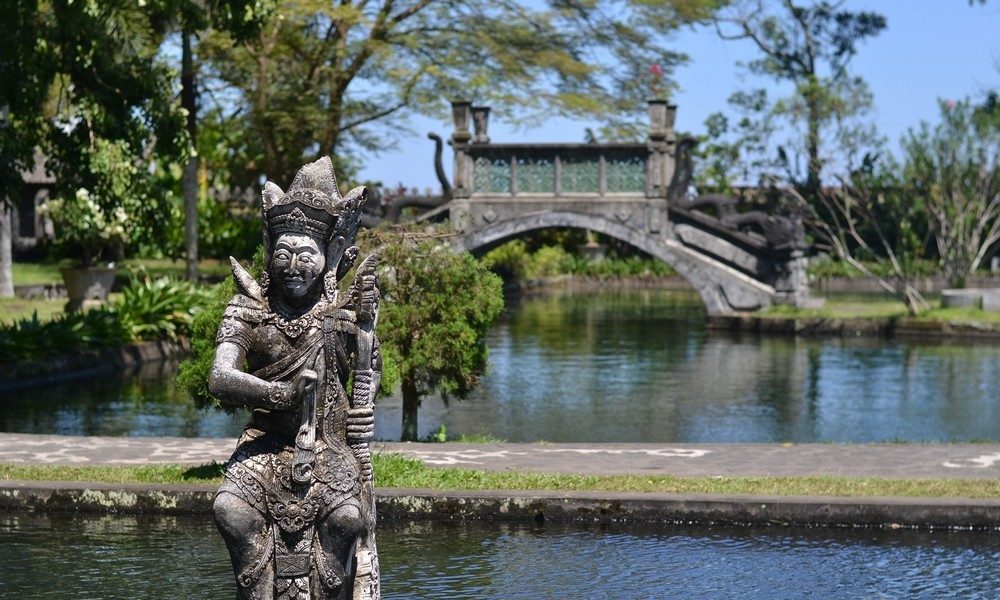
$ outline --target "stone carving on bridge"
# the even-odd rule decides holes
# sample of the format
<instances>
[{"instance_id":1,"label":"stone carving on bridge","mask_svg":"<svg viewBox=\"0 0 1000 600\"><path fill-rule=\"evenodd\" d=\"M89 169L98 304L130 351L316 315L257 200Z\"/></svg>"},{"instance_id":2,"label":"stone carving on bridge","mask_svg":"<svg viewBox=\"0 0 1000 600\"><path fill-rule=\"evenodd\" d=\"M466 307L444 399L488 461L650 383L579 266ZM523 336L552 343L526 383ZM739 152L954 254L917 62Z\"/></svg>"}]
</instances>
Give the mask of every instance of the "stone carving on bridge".
<instances>
[{"instance_id":1,"label":"stone carving on bridge","mask_svg":"<svg viewBox=\"0 0 1000 600\"><path fill-rule=\"evenodd\" d=\"M433 211L433 218L449 218L456 235L450 239L453 249L482 252L528 232L551 227L569 227L589 230L623 241L673 266L699 292L711 315L756 310L779 302L800 305L811 303L805 268L805 237L800 217L771 205L737 206L737 200L716 196L688 199L693 170L690 153L695 139L675 133L676 107L661 99L648 101L650 123L648 140L617 143L499 143L485 141L469 132L470 113L475 111L468 102L453 102L454 132L450 139L455 155L452 195L448 203Z\"/></svg>"},{"instance_id":2,"label":"stone carving on bridge","mask_svg":"<svg viewBox=\"0 0 1000 600\"><path fill-rule=\"evenodd\" d=\"M258 282L233 259L233 274L238 289L225 311L217 339L217 352L210 379L210 391L226 404L252 407L252 415L226 468L225 478L214 503L215 520L230 552L240 599L380 599L378 556L375 541L375 510L369 441L374 430L373 399L379 384L381 362L375 329L380 305L375 256L369 256L359 265L349 290L341 290L338 285L354 264L359 249L353 244L368 192L363 186L341 196L329 157L302 167L286 193L269 181L263 192L265 271ZM346 391L349 378L354 382L351 394Z\"/></svg>"}]
</instances>

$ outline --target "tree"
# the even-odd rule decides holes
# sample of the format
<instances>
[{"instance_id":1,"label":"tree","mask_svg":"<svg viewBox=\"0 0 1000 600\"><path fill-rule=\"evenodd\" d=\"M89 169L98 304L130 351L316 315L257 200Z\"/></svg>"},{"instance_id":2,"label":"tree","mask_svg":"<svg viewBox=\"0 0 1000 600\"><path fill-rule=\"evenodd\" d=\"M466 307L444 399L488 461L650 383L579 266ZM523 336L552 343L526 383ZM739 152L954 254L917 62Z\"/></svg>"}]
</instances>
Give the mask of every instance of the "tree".
<instances>
[{"instance_id":1,"label":"tree","mask_svg":"<svg viewBox=\"0 0 1000 600\"><path fill-rule=\"evenodd\" d=\"M743 0L719 12L715 18L716 31L723 40L748 40L762 56L746 65L750 72L794 85L791 97L772 100L763 89L735 96L731 101L737 108L756 112L760 126L754 135L753 121L746 122L746 132L735 141L740 152L770 151L770 134L774 132L774 119L785 122L797 131L794 138L776 148L766 162L785 171L785 175L807 196L815 197L821 189L826 168L832 163L834 154L838 152L847 164L857 160L864 149L879 145L874 128L858 119L872 104L871 94L864 80L849 73L848 68L860 42L877 35L886 28L886 18L874 12L852 12L840 9L844 2L816 1L805 7L791 0L782 0L779 13L768 11L762 0ZM842 175L855 165L842 164ZM742 141L746 137L752 141L747 146Z\"/></svg>"},{"instance_id":2,"label":"tree","mask_svg":"<svg viewBox=\"0 0 1000 600\"><path fill-rule=\"evenodd\" d=\"M363 231L358 238L362 256L376 248L380 256L380 285L382 297L377 334L380 340L383 368L379 396L391 395L401 383L403 398L402 440L416 441L418 412L422 397L439 390L446 399L451 396L463 398L476 386L487 365L488 349L483 338L503 308L502 280L467 253L457 254L448 249L442 236L397 227ZM178 380L199 407L219 405L208 391L207 382L215 351L215 340L224 309L236 290L230 279L217 288L213 304L197 316L192 327L192 355L180 365ZM263 252L258 252L251 270L255 275L263 269Z\"/></svg>"},{"instance_id":3,"label":"tree","mask_svg":"<svg viewBox=\"0 0 1000 600\"><path fill-rule=\"evenodd\" d=\"M207 59L215 83L207 87L219 107L230 107L222 121L235 114L243 121L245 153L245 171L235 176L251 183L262 173L274 181L287 181L302 163L324 155L339 157L338 174L347 172L347 155L359 149L377 150L391 143L412 111L444 116L448 108L445 100L465 97L522 115L595 115L610 119L638 113L650 91L650 69L654 64L664 78L685 56L665 48L665 35L683 24L708 18L718 2L714 0L621 0L598 3L587 0L559 0L547 8L511 0L482 0L347 1L336 3L315 0L285 4L252 41L239 45L221 31L204 37L198 51ZM669 80L659 84L668 92Z\"/></svg>"},{"instance_id":4,"label":"tree","mask_svg":"<svg viewBox=\"0 0 1000 600\"><path fill-rule=\"evenodd\" d=\"M6 108L5 126L0 129L0 195L9 203L17 194L20 183L20 171L33 167L35 151L41 149L48 158L46 168L56 174L56 193L73 194L80 188L89 189L99 169L90 163L101 140L112 141L128 148L136 162L147 161L154 152L169 156L176 154L180 146L180 113L173 101L170 72L156 55L159 33L150 13L129 0L33 1L17 2L6 12L0 28L5 43L0 46L0 79L0 107ZM0 247L0 281L9 280L9 253ZM9 239L9 235L0 235L0 240Z\"/></svg>"},{"instance_id":5,"label":"tree","mask_svg":"<svg viewBox=\"0 0 1000 600\"><path fill-rule=\"evenodd\" d=\"M21 190L21 172L33 169L35 149L42 140L45 122L38 107L44 104L54 69L54 58L45 36L39 34L43 26L39 21L37 4L29 2L19 2L5 9L4 19L0 19L0 35L4 41L0 48L0 78L4 83L0 87L0 297L14 296L12 273L12 232L11 209Z\"/></svg>"},{"instance_id":6,"label":"tree","mask_svg":"<svg viewBox=\"0 0 1000 600\"><path fill-rule=\"evenodd\" d=\"M792 186L782 191L803 214L817 249L829 252L867 277L876 281L882 289L903 301L912 316L930 307L916 286L916 280L923 275L921 262L928 240L926 209L922 203L914 201L911 189L900 178L901 168L890 159L880 164L870 164L843 180L839 186L825 188L812 198L807 198ZM885 256L885 263L873 266L870 261Z\"/></svg>"},{"instance_id":7,"label":"tree","mask_svg":"<svg viewBox=\"0 0 1000 600\"><path fill-rule=\"evenodd\" d=\"M402 441L418 440L418 411L422 398L437 390L446 398L453 396L463 398L476 386L487 365L488 349L483 338L503 309L502 280L467 253L456 254L437 238L396 229L370 232L367 244L381 246L381 282L383 299L378 332L385 353L398 367L403 399Z\"/></svg>"},{"instance_id":8,"label":"tree","mask_svg":"<svg viewBox=\"0 0 1000 600\"><path fill-rule=\"evenodd\" d=\"M969 101L942 101L940 105L941 121L934 127L923 121L919 127L908 132L902 142L905 157L904 177L911 187L914 198L921 200L926 207L937 252L947 281L952 287L964 287L966 277L973 274L987 255L1000 241L1000 131L995 111L988 104L976 110Z\"/></svg>"},{"instance_id":9,"label":"tree","mask_svg":"<svg viewBox=\"0 0 1000 600\"><path fill-rule=\"evenodd\" d=\"M198 151L198 78L193 46L198 33L210 27L223 31L238 41L255 34L274 10L274 2L270 0L159 0L151 9L161 20L172 21L179 31L181 44L180 95L181 107L185 114L185 127L189 143L181 181L184 210L186 270L187 279L194 281L198 278L198 178L200 157Z\"/></svg>"}]
</instances>

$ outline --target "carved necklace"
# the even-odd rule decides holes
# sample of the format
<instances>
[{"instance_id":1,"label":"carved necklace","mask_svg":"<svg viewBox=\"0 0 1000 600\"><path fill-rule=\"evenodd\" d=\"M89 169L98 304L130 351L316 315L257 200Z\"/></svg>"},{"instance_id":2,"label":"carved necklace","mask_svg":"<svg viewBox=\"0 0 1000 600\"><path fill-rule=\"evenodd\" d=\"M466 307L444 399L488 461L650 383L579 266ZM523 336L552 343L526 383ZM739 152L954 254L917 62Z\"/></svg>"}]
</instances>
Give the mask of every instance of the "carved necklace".
<instances>
[{"instance_id":1,"label":"carved necklace","mask_svg":"<svg viewBox=\"0 0 1000 600\"><path fill-rule=\"evenodd\" d=\"M313 327L318 325L328 306L328 302L321 299L306 313L298 317L290 319L284 317L276 312L270 312L265 316L264 322L272 324L290 338L294 339L299 337L303 333Z\"/></svg>"}]
</instances>

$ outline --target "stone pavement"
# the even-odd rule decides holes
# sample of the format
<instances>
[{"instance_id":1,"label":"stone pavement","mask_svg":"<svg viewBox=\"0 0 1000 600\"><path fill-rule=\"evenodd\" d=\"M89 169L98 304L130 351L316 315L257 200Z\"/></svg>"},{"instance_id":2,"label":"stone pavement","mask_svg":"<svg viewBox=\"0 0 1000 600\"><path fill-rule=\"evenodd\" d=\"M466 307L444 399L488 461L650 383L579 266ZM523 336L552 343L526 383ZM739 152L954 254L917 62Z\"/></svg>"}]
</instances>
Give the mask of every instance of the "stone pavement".
<instances>
[{"instance_id":1,"label":"stone pavement","mask_svg":"<svg viewBox=\"0 0 1000 600\"><path fill-rule=\"evenodd\" d=\"M699 476L791 476L830 475L895 478L1000 478L1000 444L556 444L552 443L448 444L375 442L374 452L399 453L422 461L429 466L449 466L483 470L607 475L612 474ZM0 433L0 462L26 464L129 465L173 463L194 465L226 460L236 444L233 438L80 437L48 435Z\"/></svg>"}]
</instances>

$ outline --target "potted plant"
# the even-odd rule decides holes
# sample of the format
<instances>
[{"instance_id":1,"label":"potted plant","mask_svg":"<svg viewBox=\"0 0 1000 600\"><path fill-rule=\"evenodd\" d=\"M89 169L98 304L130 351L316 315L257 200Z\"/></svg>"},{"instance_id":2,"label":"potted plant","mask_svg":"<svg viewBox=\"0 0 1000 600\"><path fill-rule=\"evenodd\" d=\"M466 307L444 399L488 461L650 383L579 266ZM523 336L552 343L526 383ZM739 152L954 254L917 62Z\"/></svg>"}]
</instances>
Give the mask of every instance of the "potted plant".
<instances>
[{"instance_id":1,"label":"potted plant","mask_svg":"<svg viewBox=\"0 0 1000 600\"><path fill-rule=\"evenodd\" d=\"M79 188L74 195L48 200L43 207L54 225L54 245L72 262L70 266L60 269L65 283L69 300L66 311L75 311L94 301L99 303L106 301L115 277L114 263L104 260L111 252L121 248L126 241L126 224L129 217L120 206L109 210L102 207L87 188Z\"/></svg>"}]
</instances>

